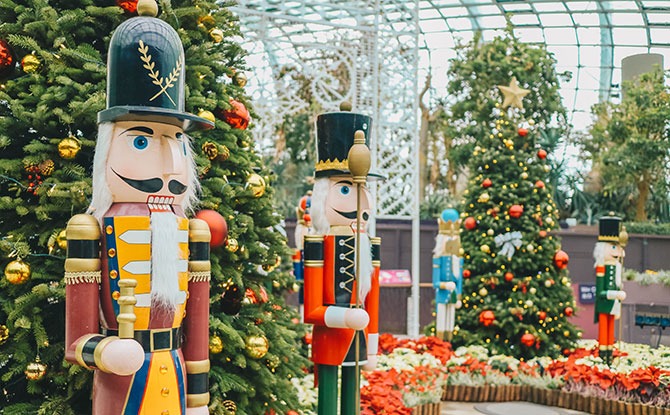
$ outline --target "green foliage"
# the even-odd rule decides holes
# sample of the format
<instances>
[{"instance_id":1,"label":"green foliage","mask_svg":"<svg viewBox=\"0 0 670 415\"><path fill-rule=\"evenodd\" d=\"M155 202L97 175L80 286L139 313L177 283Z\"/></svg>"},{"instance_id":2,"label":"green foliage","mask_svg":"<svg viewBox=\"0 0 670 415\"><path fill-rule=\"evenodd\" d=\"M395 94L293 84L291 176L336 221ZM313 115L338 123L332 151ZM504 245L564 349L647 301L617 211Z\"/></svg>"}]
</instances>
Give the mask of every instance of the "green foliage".
<instances>
[{"instance_id":1,"label":"green foliage","mask_svg":"<svg viewBox=\"0 0 670 415\"><path fill-rule=\"evenodd\" d=\"M665 85L666 74L658 68L652 72L640 76L636 81L624 83L623 89L624 95L620 104L606 102L595 105L592 110L595 120L590 130L590 136L583 137L580 143L583 151L600 169L602 175L603 191L605 195L612 193L621 195L622 203L618 210L623 210L627 220L644 221L651 219L666 219L668 215L668 178L667 155L670 148L670 131L667 127L667 121L670 117L670 88Z\"/></svg>"},{"instance_id":2,"label":"green foliage","mask_svg":"<svg viewBox=\"0 0 670 415\"><path fill-rule=\"evenodd\" d=\"M541 131L547 130L551 127L562 137L567 129L566 112L559 93L559 77L570 79L570 72L556 74L554 56L547 51L544 45L523 43L514 37L512 24L508 24L506 31L489 42L484 42L481 33L477 33L471 42L456 47L457 58L452 59L448 72L449 79L448 92L449 101L454 103L448 108L449 118L447 134L457 139L456 148L461 147L450 159L456 159L460 165L467 165L474 145L479 138L489 134L490 130L490 123L494 121L493 111L497 103L501 101L501 95L495 85L509 85L511 78L516 76L522 88L530 89L531 93L524 102L522 113L527 120L533 120Z\"/></svg>"},{"instance_id":3,"label":"green foliage","mask_svg":"<svg viewBox=\"0 0 670 415\"><path fill-rule=\"evenodd\" d=\"M662 284L670 287L670 271L666 270L652 271L654 270L645 270L644 272L640 272L630 269L625 269L623 275L624 280L629 281L633 281L638 283L644 286L655 284Z\"/></svg>"},{"instance_id":4,"label":"green foliage","mask_svg":"<svg viewBox=\"0 0 670 415\"><path fill-rule=\"evenodd\" d=\"M670 223L662 223L640 222L626 222L625 225L626 229L629 234L635 234L658 235L670 235Z\"/></svg>"},{"instance_id":5,"label":"green foliage","mask_svg":"<svg viewBox=\"0 0 670 415\"><path fill-rule=\"evenodd\" d=\"M9 328L9 339L0 345L0 405L5 414L90 414L91 371L64 363L64 303L63 264L65 253L54 241L72 215L85 211L91 195L90 173L97 129L96 113L105 108L106 52L113 29L130 17L112 3L95 0L0 0L0 38L8 41L19 59L33 51L42 64L34 74L18 70L0 82L0 224L0 268L18 256L32 266L31 280L21 285L12 285L4 278L0 279L0 324ZM301 375L309 363L300 345L306 327L294 323L297 313L285 305L282 296L291 285L289 251L279 225L281 217L271 208L274 194L270 173L254 150L249 131L235 129L217 118L215 130L193 135L202 187L201 208L216 209L227 219L230 238L236 238L241 248L234 253L224 247L212 249L211 332L223 339L224 351L210 356L211 414L223 414L222 401L233 400L238 406L237 415L257 415L273 409L280 414L300 407L289 378ZM162 18L179 30L186 54L187 112L198 113L202 108L217 113L230 107L230 97L251 106L243 89L227 81L234 70L244 70L244 49L228 39L240 35L236 17L222 4L198 0L161 1ZM270 293L268 302L245 304L237 317L221 312L221 294L232 283L258 292L262 286ZM258 360L246 356L244 342L249 335L264 335L270 343L269 354ZM230 149L228 160L210 160L199 151L206 140ZM48 367L43 381L27 381L23 370L38 356ZM81 152L69 160L59 156L58 143L70 135L81 143ZM257 171L268 185L263 196L255 197L247 185L248 176ZM208 32L215 27L223 31L224 41L215 44ZM44 168L49 161L53 162L53 171Z\"/></svg>"}]
</instances>

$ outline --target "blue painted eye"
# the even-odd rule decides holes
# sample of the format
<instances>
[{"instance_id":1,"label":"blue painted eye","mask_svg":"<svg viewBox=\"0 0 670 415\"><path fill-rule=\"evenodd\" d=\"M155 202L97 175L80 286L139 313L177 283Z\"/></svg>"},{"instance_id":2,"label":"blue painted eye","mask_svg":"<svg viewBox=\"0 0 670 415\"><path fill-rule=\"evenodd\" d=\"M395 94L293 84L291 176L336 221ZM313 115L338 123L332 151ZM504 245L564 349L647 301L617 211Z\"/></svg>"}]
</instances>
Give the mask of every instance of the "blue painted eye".
<instances>
[{"instance_id":1,"label":"blue painted eye","mask_svg":"<svg viewBox=\"0 0 670 415\"><path fill-rule=\"evenodd\" d=\"M146 149L149 143L149 141L146 136L138 135L140 136L136 136L133 140L133 144L136 149L142 150Z\"/></svg>"},{"instance_id":2,"label":"blue painted eye","mask_svg":"<svg viewBox=\"0 0 670 415\"><path fill-rule=\"evenodd\" d=\"M350 192L350 187L348 186L342 186L340 190L343 195L348 195Z\"/></svg>"}]
</instances>

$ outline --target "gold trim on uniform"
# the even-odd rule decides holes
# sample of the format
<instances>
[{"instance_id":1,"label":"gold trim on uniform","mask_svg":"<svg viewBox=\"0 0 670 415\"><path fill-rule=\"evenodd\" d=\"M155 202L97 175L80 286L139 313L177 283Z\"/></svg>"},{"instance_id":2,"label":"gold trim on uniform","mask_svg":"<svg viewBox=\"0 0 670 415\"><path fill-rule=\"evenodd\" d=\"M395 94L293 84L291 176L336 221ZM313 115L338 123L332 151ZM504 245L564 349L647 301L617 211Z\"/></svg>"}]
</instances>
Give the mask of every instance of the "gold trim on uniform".
<instances>
[{"instance_id":1,"label":"gold trim on uniform","mask_svg":"<svg viewBox=\"0 0 670 415\"><path fill-rule=\"evenodd\" d=\"M100 240L100 226L97 220L92 215L84 214L78 214L69 219L66 229L66 234L67 240Z\"/></svg>"},{"instance_id":2,"label":"gold trim on uniform","mask_svg":"<svg viewBox=\"0 0 670 415\"><path fill-rule=\"evenodd\" d=\"M75 358L81 366L90 369L94 369L88 365L83 359L82 351L83 353L83 348L88 341L92 338L100 334L89 334L82 337L77 344L75 350Z\"/></svg>"},{"instance_id":3,"label":"gold trim on uniform","mask_svg":"<svg viewBox=\"0 0 670 415\"><path fill-rule=\"evenodd\" d=\"M111 373L106 366L104 366L101 360L101 356L102 352L107 345L109 343L117 339L117 336L109 336L100 341L96 346L94 353L94 361L98 369L102 370L104 372Z\"/></svg>"},{"instance_id":4,"label":"gold trim on uniform","mask_svg":"<svg viewBox=\"0 0 670 415\"><path fill-rule=\"evenodd\" d=\"M190 272L199 272L210 271L211 269L211 265L210 261L200 260L202 261L189 261L188 264L188 268Z\"/></svg>"},{"instance_id":5,"label":"gold trim on uniform","mask_svg":"<svg viewBox=\"0 0 670 415\"><path fill-rule=\"evenodd\" d=\"M207 373L210 371L210 362L207 358L207 360L193 361L185 361L186 371L188 374Z\"/></svg>"},{"instance_id":6,"label":"gold trim on uniform","mask_svg":"<svg viewBox=\"0 0 670 415\"><path fill-rule=\"evenodd\" d=\"M307 267L323 267L324 263L324 261L322 260L305 260L304 262L304 266Z\"/></svg>"},{"instance_id":7,"label":"gold trim on uniform","mask_svg":"<svg viewBox=\"0 0 670 415\"><path fill-rule=\"evenodd\" d=\"M190 219L188 223L189 239L190 242L210 242L211 236L209 226L204 220L198 219Z\"/></svg>"},{"instance_id":8,"label":"gold trim on uniform","mask_svg":"<svg viewBox=\"0 0 670 415\"><path fill-rule=\"evenodd\" d=\"M601 235L599 236L598 237L598 241L606 241L619 242L619 236L617 235Z\"/></svg>"},{"instance_id":9,"label":"gold trim on uniform","mask_svg":"<svg viewBox=\"0 0 670 415\"><path fill-rule=\"evenodd\" d=\"M315 170L318 171L335 169L336 170L349 170L349 164L347 159L340 161L336 157L336 159L332 161L328 159L324 161L319 161L316 163Z\"/></svg>"},{"instance_id":10,"label":"gold trim on uniform","mask_svg":"<svg viewBox=\"0 0 670 415\"><path fill-rule=\"evenodd\" d=\"M208 405L210 396L209 392L201 394L187 394L187 407L198 407Z\"/></svg>"},{"instance_id":11,"label":"gold trim on uniform","mask_svg":"<svg viewBox=\"0 0 670 415\"><path fill-rule=\"evenodd\" d=\"M70 272L66 271L64 275L64 280L66 285L70 285L86 283L95 283L100 284L101 280L101 271L92 271Z\"/></svg>"},{"instance_id":12,"label":"gold trim on uniform","mask_svg":"<svg viewBox=\"0 0 670 415\"><path fill-rule=\"evenodd\" d=\"M381 261L379 260L373 260L372 262L371 260L373 267L380 267L381 265Z\"/></svg>"},{"instance_id":13,"label":"gold trim on uniform","mask_svg":"<svg viewBox=\"0 0 670 415\"><path fill-rule=\"evenodd\" d=\"M191 282L210 282L211 280L211 271L189 271L188 281Z\"/></svg>"},{"instance_id":14,"label":"gold trim on uniform","mask_svg":"<svg viewBox=\"0 0 670 415\"><path fill-rule=\"evenodd\" d=\"M371 244L376 245L380 245L381 243L381 237L370 237Z\"/></svg>"},{"instance_id":15,"label":"gold trim on uniform","mask_svg":"<svg viewBox=\"0 0 670 415\"><path fill-rule=\"evenodd\" d=\"M99 271L101 268L101 263L99 258L67 258L64 267L66 272L88 272Z\"/></svg>"},{"instance_id":16,"label":"gold trim on uniform","mask_svg":"<svg viewBox=\"0 0 670 415\"><path fill-rule=\"evenodd\" d=\"M306 235L304 238L305 242L322 242L324 239L324 235Z\"/></svg>"}]
</instances>

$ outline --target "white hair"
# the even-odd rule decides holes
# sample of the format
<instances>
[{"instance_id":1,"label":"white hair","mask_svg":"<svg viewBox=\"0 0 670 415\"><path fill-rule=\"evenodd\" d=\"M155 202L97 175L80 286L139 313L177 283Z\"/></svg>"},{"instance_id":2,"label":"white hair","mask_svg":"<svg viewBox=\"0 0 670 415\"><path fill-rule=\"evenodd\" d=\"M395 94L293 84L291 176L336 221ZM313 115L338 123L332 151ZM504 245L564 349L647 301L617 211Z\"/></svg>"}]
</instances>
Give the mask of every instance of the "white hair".
<instances>
[{"instance_id":1,"label":"white hair","mask_svg":"<svg viewBox=\"0 0 670 415\"><path fill-rule=\"evenodd\" d=\"M113 202L112 194L107 184L107 161L113 137L114 122L104 122L99 125L93 165L92 186L92 200L87 212L95 217L100 221L111 206ZM191 212L198 201L198 195L200 191L200 185L197 174L195 158L191 144L192 144L190 136L184 134L184 139L187 140L186 150L187 166L187 188L181 206L185 213Z\"/></svg>"},{"instance_id":2,"label":"white hair","mask_svg":"<svg viewBox=\"0 0 670 415\"><path fill-rule=\"evenodd\" d=\"M603 265L605 262L605 255L607 250L611 245L611 243L603 242L597 242L594 248L593 255L595 261L594 266L595 267L599 265Z\"/></svg>"},{"instance_id":3,"label":"white hair","mask_svg":"<svg viewBox=\"0 0 670 415\"><path fill-rule=\"evenodd\" d=\"M433 250L433 254L435 257L439 257L444 255L447 235L440 233L439 232L436 236L435 240L436 242L435 246Z\"/></svg>"},{"instance_id":4,"label":"white hair","mask_svg":"<svg viewBox=\"0 0 670 415\"><path fill-rule=\"evenodd\" d=\"M325 207L326 200L330 186L330 182L328 178L318 178L315 182L311 199L310 212L313 228L317 234L327 234L329 230L330 225L326 216Z\"/></svg>"}]
</instances>

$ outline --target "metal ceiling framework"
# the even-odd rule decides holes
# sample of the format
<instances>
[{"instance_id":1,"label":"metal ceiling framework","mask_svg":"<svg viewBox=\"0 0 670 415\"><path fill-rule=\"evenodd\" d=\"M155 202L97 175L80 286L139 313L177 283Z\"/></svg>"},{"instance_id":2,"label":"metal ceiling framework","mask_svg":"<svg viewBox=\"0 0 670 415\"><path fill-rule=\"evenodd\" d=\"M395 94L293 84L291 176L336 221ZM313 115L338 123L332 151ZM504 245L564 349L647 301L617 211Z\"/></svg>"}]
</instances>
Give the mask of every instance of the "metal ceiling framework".
<instances>
[{"instance_id":1,"label":"metal ceiling framework","mask_svg":"<svg viewBox=\"0 0 670 415\"><path fill-rule=\"evenodd\" d=\"M572 76L562 81L561 92L572 123L579 130L589 125L591 105L617 96L621 77L621 60L626 56L642 53L660 53L670 64L670 0L383 0L238 0L237 6L230 8L239 16L245 36L244 44L249 53L247 64L255 70L248 83L258 118L253 133L263 152L273 153L279 127L287 116L309 108L310 103L300 97L305 88L322 109L334 111L344 99L353 103L354 110L374 116L374 125L370 139L374 168L389 178L382 191L376 193L378 218L411 218L413 223L412 273L414 277L408 320L408 334L418 336L419 278L419 252L418 149L418 82L430 74L432 78L431 98L446 97L446 73L457 42L468 42L479 30L486 41L503 32L509 15L516 36L523 42L545 44L556 59L558 72L570 71Z\"/></svg>"}]
</instances>

